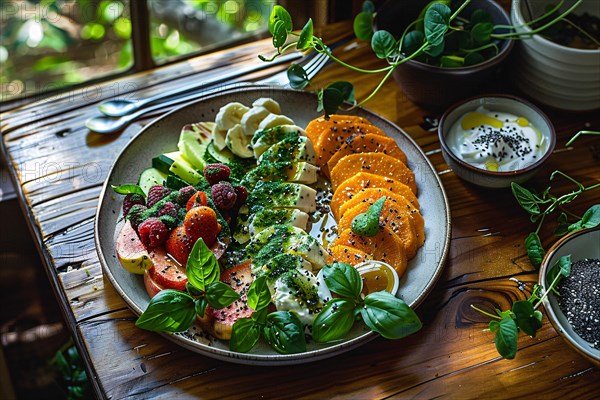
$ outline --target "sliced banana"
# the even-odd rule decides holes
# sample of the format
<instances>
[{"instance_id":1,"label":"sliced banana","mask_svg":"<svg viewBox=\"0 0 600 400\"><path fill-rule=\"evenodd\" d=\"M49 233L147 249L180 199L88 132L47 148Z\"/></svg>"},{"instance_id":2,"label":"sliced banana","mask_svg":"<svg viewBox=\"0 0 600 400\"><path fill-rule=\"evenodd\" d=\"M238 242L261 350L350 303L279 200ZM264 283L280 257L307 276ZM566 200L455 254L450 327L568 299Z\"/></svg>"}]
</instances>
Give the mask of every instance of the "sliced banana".
<instances>
[{"instance_id":1,"label":"sliced banana","mask_svg":"<svg viewBox=\"0 0 600 400\"><path fill-rule=\"evenodd\" d=\"M259 98L252 103L252 106L257 106L265 108L270 112L274 114L281 114L281 110L280 106L278 102L270 98Z\"/></svg>"},{"instance_id":2,"label":"sliced banana","mask_svg":"<svg viewBox=\"0 0 600 400\"><path fill-rule=\"evenodd\" d=\"M270 114L261 121L259 125L257 130L261 130L269 128L280 125L294 125L294 121L287 117L288 116L274 114Z\"/></svg>"},{"instance_id":3,"label":"sliced banana","mask_svg":"<svg viewBox=\"0 0 600 400\"><path fill-rule=\"evenodd\" d=\"M227 132L227 130L218 129L216 124L214 124L212 132L213 142L215 147L219 150L223 150L226 146L226 141L225 143Z\"/></svg>"},{"instance_id":4,"label":"sliced banana","mask_svg":"<svg viewBox=\"0 0 600 400\"><path fill-rule=\"evenodd\" d=\"M260 106L254 106L246 112L241 119L241 124L244 131L247 136L253 136L257 129L260 123L266 117L272 113L264 107Z\"/></svg>"},{"instance_id":5,"label":"sliced banana","mask_svg":"<svg viewBox=\"0 0 600 400\"><path fill-rule=\"evenodd\" d=\"M245 113L250 109L242 104L238 102L233 102L227 104L220 109L215 118L215 122L217 129L226 131L234 127L235 125L240 123L241 119Z\"/></svg>"},{"instance_id":6,"label":"sliced banana","mask_svg":"<svg viewBox=\"0 0 600 400\"><path fill-rule=\"evenodd\" d=\"M250 144L251 137L246 135L245 134L241 124L237 124L230 128L227 132L225 140L226 146L236 155L243 158L248 158L253 157L254 154Z\"/></svg>"}]
</instances>

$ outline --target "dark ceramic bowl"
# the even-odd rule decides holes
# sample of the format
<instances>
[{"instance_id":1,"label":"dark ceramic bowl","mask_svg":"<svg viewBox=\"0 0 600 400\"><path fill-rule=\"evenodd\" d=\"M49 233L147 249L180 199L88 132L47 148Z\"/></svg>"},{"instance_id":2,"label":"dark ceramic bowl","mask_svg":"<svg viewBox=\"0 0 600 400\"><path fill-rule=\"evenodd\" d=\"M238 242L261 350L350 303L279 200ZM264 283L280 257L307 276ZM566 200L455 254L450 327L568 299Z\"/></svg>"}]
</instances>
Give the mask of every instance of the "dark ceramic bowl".
<instances>
[{"instance_id":1,"label":"dark ceramic bowl","mask_svg":"<svg viewBox=\"0 0 600 400\"><path fill-rule=\"evenodd\" d=\"M494 79L495 74L512 49L514 44L512 40L506 40L499 43L499 54L481 63L472 66L457 68L443 68L416 61L411 60L397 67L393 73L394 78L410 101L426 108L440 110L460 100L480 93L486 87L486 83ZM383 4L377 13L376 22L377 29L386 30L399 38L407 25L415 19L429 0L415 0L405 1L389 0ZM510 18L502 7L492 0L473 0L460 15L469 16L476 10L481 9L487 11L491 16L495 25L510 25Z\"/></svg>"},{"instance_id":2,"label":"dark ceramic bowl","mask_svg":"<svg viewBox=\"0 0 600 400\"><path fill-rule=\"evenodd\" d=\"M446 162L460 178L476 185L489 188L503 188L510 187L511 182L522 183L534 176L553 151L556 143L556 136L552 123L540 109L527 101L514 96L495 94L497 95L486 95L472 98L458 103L449 108L443 115L438 126L438 134L443 156ZM510 113L526 118L533 126L537 128L547 144L544 154L534 163L522 168L503 172L486 170L473 166L456 155L447 140L447 136L453 126L465 113L474 111L482 105L489 110Z\"/></svg>"}]
</instances>

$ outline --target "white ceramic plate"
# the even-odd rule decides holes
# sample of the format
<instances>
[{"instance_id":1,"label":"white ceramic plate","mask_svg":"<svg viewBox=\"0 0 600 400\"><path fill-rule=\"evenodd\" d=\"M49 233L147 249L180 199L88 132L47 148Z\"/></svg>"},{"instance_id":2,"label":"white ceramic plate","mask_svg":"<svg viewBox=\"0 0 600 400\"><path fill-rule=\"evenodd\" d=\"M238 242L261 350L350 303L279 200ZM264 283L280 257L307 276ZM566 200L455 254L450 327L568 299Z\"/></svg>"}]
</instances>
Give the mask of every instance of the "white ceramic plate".
<instances>
[{"instance_id":1,"label":"white ceramic plate","mask_svg":"<svg viewBox=\"0 0 600 400\"><path fill-rule=\"evenodd\" d=\"M121 152L109 173L100 197L100 202L96 217L95 236L98 255L107 277L132 310L139 316L147 306L149 299L144 287L142 276L131 274L121 267L116 257L115 244L116 228L119 223L123 196L115 194L109 186L136 182L140 173L151 165L151 159L160 154L175 150L180 131L184 124L202 121L213 121L220 107L230 102L236 101L249 105L256 99L262 97L271 97L279 102L283 113L293 119L298 126L306 126L309 121L320 116L316 111L316 96L311 93L275 88L259 88L247 87L206 98L174 110L146 126ZM431 290L441 274L448 252L450 236L450 218L448 201L438 176L428 159L412 139L396 125L365 109L356 109L351 113L365 117L397 141L408 157L410 167L415 173L421 212L425 220L426 242L411 262L400 283L399 295L413 308L418 306ZM277 353L266 344L260 343L249 353L236 353L228 350L228 343L214 339L206 339L205 335L195 334L193 328L186 334L162 334L167 338L186 348L204 355L237 363L271 365L298 364L334 356L363 344L378 336L357 323L345 340L326 345L309 344L307 353L284 355Z\"/></svg>"}]
</instances>

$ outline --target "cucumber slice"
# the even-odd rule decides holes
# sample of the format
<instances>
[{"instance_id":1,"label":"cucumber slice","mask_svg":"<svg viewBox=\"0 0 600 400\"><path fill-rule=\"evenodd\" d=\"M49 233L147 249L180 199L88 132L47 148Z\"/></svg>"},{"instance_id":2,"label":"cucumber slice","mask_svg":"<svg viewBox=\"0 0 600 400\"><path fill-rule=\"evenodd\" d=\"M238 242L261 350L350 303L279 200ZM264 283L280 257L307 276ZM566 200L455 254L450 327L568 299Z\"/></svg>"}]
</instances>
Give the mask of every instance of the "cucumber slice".
<instances>
[{"instance_id":1,"label":"cucumber slice","mask_svg":"<svg viewBox=\"0 0 600 400\"><path fill-rule=\"evenodd\" d=\"M210 142L207 146L207 151L208 155L218 162L226 164L236 159L236 157L230 150L226 148L222 150L219 150L215 147L214 142Z\"/></svg>"},{"instance_id":2,"label":"cucumber slice","mask_svg":"<svg viewBox=\"0 0 600 400\"><path fill-rule=\"evenodd\" d=\"M170 189L174 190L178 190L184 187L189 186L189 184L181 179L174 175L167 175L165 183L165 186Z\"/></svg>"},{"instance_id":3,"label":"cucumber slice","mask_svg":"<svg viewBox=\"0 0 600 400\"><path fill-rule=\"evenodd\" d=\"M163 185L165 180L166 180L168 175L158 169L154 168L148 168L141 173L139 180L139 185L143 191L147 194L150 188L155 185Z\"/></svg>"},{"instance_id":4,"label":"cucumber slice","mask_svg":"<svg viewBox=\"0 0 600 400\"><path fill-rule=\"evenodd\" d=\"M173 152L171 153L162 154L152 159L152 167L157 169L164 173L168 173L174 161L175 154L179 154L179 152Z\"/></svg>"}]
</instances>

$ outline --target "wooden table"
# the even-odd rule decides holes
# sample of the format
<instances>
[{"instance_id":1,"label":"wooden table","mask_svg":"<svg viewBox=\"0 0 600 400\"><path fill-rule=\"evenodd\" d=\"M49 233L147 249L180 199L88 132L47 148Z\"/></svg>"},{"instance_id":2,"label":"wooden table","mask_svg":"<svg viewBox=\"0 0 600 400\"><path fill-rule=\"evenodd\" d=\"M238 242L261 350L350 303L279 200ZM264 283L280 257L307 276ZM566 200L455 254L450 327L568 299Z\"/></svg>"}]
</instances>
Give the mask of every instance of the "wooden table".
<instances>
[{"instance_id":1,"label":"wooden table","mask_svg":"<svg viewBox=\"0 0 600 400\"><path fill-rule=\"evenodd\" d=\"M187 351L158 335L134 327L135 316L103 275L95 250L93 236L94 217L101 186L118 152L145 124L168 109L144 118L117 135L103 136L87 131L83 121L97 112L96 105L103 99L135 90L136 96L147 96L168 87L183 86L227 59L231 69L257 62L255 54L268 52L271 41L267 40L102 84L82 87L2 115L3 148L33 235L45 262L46 271L84 361L97 396L109 398L375 398L404 397L507 398L528 396L535 398L590 398L600 395L600 371L568 347L546 319L536 338L520 335L518 356L513 360L503 360L496 352L491 334L485 330L489 319L471 309L470 304L508 309L513 301L525 299L539 276L524 254L523 239L534 227L507 190L485 190L463 182L448 167L441 156L436 131L423 128L425 117L440 117L408 102L395 82L389 81L368 108L395 122L417 141L440 174L450 202L452 217L452 241L446 267L437 285L417 311L425 324L421 332L398 342L379 338L343 355L314 363L283 367L256 367L223 362ZM550 172L558 168L589 186L600 179L600 149L597 138L581 137L573 147L565 148L565 142L581 128L600 130L600 114L568 114L546 109L559 134L555 153L528 187L546 188ZM355 74L331 64L319 76L318 82L342 79L354 81L358 97L363 97L378 83L370 77ZM363 66L372 66L374 58L365 44L352 43L337 50L340 57ZM598 192L580 197L570 210L580 214L598 199ZM554 242L552 220L541 234L546 247ZM568 183L560 180L552 184L556 192L570 190ZM274 73L272 68L246 78L257 79Z\"/></svg>"}]
</instances>

